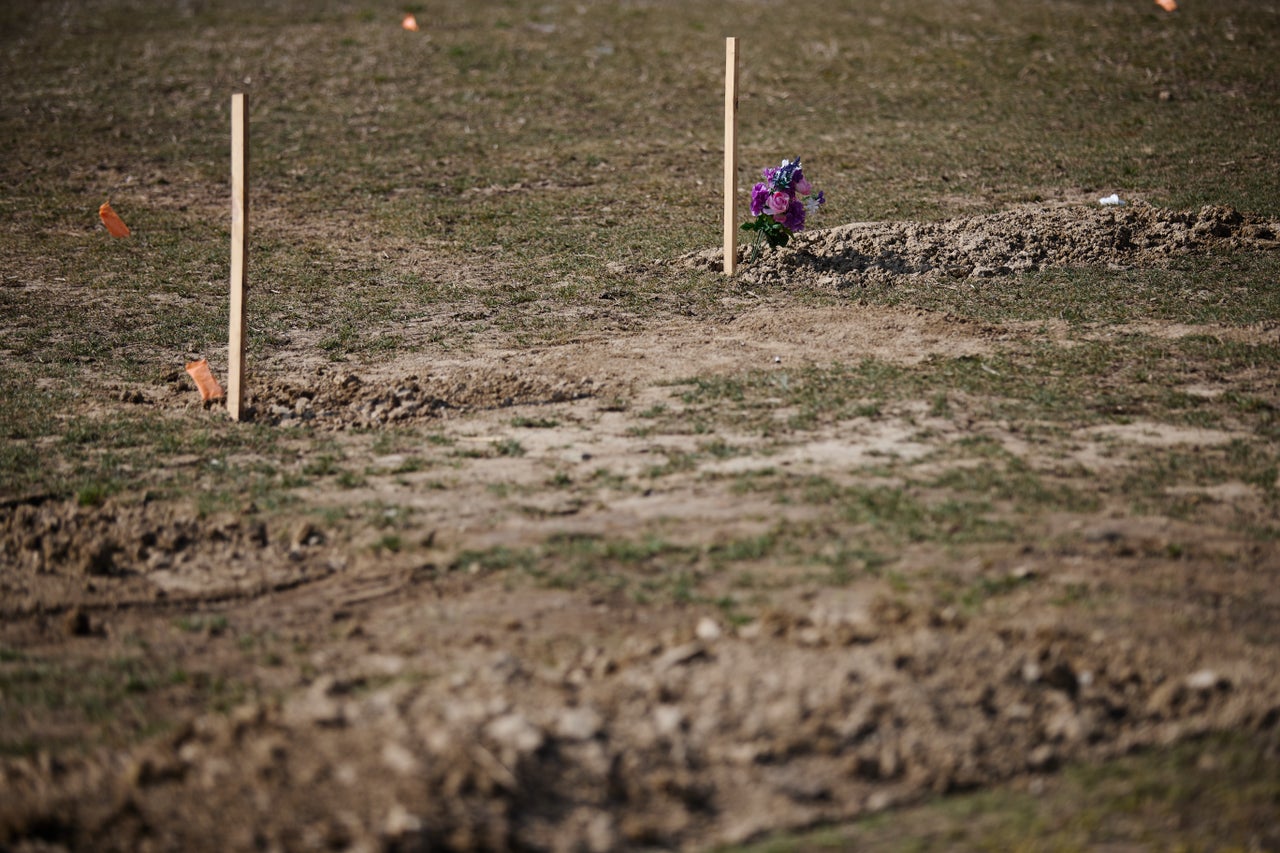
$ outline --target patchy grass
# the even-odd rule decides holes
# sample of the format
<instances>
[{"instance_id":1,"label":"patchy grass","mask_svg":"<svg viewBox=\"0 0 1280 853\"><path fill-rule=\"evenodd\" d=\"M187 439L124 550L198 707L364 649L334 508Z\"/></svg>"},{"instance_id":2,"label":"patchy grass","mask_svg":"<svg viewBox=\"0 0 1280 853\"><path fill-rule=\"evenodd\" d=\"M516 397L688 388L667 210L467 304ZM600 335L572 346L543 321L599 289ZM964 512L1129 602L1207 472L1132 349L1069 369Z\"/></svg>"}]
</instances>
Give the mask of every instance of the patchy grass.
<instances>
[{"instance_id":1,"label":"patchy grass","mask_svg":"<svg viewBox=\"0 0 1280 853\"><path fill-rule=\"evenodd\" d=\"M1264 322L1280 314L1280 290L1273 285L1280 275L1280 255L1272 253L1217 255L1176 258L1167 269L1134 269L1117 271L1089 268L1054 269L993 280L980 280L976 286L919 288L869 285L852 294L860 303L925 307L959 317L995 323L1064 320L1074 325L1138 323L1152 321L1194 324L1224 323L1235 324Z\"/></svg>"},{"instance_id":2,"label":"patchy grass","mask_svg":"<svg viewBox=\"0 0 1280 853\"><path fill-rule=\"evenodd\" d=\"M783 372L762 371L736 376L706 376L687 379L681 399L700 418L728 426L759 425L772 409L795 409L787 422L792 429L807 430L824 423L879 416L886 404L933 398L933 411L946 418L961 401L970 415L1058 425L1063 428L1125 422L1136 417L1181 425L1212 427L1243 424L1264 438L1275 434L1276 412L1264 378L1280 366L1280 348L1269 344L1238 344L1212 337L1188 337L1169 341L1131 333L1111 339L1063 345L1034 340L989 356L930 357L920 366L908 367L870 358L853 365L810 366ZM1188 394L1186 387L1209 380L1219 393L1209 396ZM684 422L695 420L687 410L679 418ZM946 399L946 409L938 409L937 399Z\"/></svg>"},{"instance_id":3,"label":"patchy grass","mask_svg":"<svg viewBox=\"0 0 1280 853\"><path fill-rule=\"evenodd\" d=\"M936 799L925 804L881 813L849 825L787 835L745 846L719 849L747 853L803 852L831 850L896 851L1008 850L1013 851L1072 850L1120 847L1198 850L1269 849L1280 842L1273 813L1280 794L1280 777L1275 760L1275 743L1264 736L1217 735L1162 750L1155 750L1098 765L1076 765L1039 784L1035 794L1020 786Z\"/></svg>"},{"instance_id":4,"label":"patchy grass","mask_svg":"<svg viewBox=\"0 0 1280 853\"><path fill-rule=\"evenodd\" d=\"M66 660L60 655L46 655L5 648L0 651L0 690L6 701L0 708L0 755L23 755L53 746L85 749L100 746L121 746L154 736L169 725L150 711L150 706L183 700L222 708L247 694L247 685L231 683L224 678L194 677L177 663L151 654L146 648L114 657ZM22 714L40 713L43 737L38 743L21 735L28 729Z\"/></svg>"}]
</instances>

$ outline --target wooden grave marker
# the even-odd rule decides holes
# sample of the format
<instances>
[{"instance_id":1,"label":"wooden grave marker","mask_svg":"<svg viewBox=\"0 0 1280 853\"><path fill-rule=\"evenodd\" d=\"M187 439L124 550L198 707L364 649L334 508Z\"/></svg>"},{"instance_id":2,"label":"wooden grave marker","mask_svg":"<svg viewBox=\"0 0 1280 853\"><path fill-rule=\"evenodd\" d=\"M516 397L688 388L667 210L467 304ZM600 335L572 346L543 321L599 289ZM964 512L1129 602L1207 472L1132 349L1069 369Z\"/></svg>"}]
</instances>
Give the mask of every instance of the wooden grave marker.
<instances>
[{"instance_id":1,"label":"wooden grave marker","mask_svg":"<svg viewBox=\"0 0 1280 853\"><path fill-rule=\"evenodd\" d=\"M738 58L738 38L732 37L726 39L725 135L724 190L724 275L735 275L737 265L736 200L737 144L736 140L738 103L737 84Z\"/></svg>"},{"instance_id":2,"label":"wooden grave marker","mask_svg":"<svg viewBox=\"0 0 1280 853\"><path fill-rule=\"evenodd\" d=\"M244 396L243 379L245 312L244 302L247 272L248 206L248 164L249 132L246 99L244 93L234 93L231 104L231 174L232 182L231 203L230 316L228 355L227 409L232 420L240 420Z\"/></svg>"}]
</instances>

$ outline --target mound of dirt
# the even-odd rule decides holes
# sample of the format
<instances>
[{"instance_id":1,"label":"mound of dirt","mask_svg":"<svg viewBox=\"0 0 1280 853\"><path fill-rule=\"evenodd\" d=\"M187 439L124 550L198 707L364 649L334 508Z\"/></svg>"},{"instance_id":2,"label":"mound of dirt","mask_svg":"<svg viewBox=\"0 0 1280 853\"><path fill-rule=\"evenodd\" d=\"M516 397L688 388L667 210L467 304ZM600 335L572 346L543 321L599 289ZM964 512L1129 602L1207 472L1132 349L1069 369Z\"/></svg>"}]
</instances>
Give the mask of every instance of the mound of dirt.
<instances>
[{"instance_id":1,"label":"mound of dirt","mask_svg":"<svg viewBox=\"0 0 1280 853\"><path fill-rule=\"evenodd\" d=\"M857 223L799 234L788 247L776 250L765 248L755 262L740 269L743 281L765 283L783 279L792 284L819 284L849 287L892 283L909 278L984 278L1055 267L1101 266L1119 268L1161 266L1174 256L1228 249L1279 247L1276 224L1223 206L1206 206L1197 211L1173 211L1138 202L1120 208L1082 205L1017 209L989 215L930 222ZM678 262L689 266L720 269L724 251L706 250L683 256ZM740 261L747 262L752 255L750 246L740 248Z\"/></svg>"},{"instance_id":2,"label":"mound of dirt","mask_svg":"<svg viewBox=\"0 0 1280 853\"><path fill-rule=\"evenodd\" d=\"M305 423L320 429L376 428L392 425L405 425L481 409L503 408L519 405L558 403L597 396L603 387L590 377L545 376L534 373L484 367L464 370L440 371L424 376L413 374L392 378L321 369L285 377L255 376L246 396L243 419L287 427ZM167 377L169 384L167 394L157 401L141 390L129 389L120 396L123 402L184 407L193 405L192 386L183 372L175 370Z\"/></svg>"}]
</instances>

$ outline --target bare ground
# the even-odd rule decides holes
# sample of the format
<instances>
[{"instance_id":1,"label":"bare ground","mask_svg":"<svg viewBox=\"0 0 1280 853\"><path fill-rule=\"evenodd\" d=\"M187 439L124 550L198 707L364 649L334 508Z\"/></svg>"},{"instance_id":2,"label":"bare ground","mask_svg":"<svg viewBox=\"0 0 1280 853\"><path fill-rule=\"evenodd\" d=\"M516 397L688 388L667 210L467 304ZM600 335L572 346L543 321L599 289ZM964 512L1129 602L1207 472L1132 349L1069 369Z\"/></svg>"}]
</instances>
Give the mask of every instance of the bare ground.
<instances>
[{"instance_id":1,"label":"bare ground","mask_svg":"<svg viewBox=\"0 0 1280 853\"><path fill-rule=\"evenodd\" d=\"M680 417L682 378L877 359L910 366L932 356L986 355L1014 342L1066 333L1053 323L985 325L914 309L800 306L786 295L795 281L845 291L888 282L901 287L989 287L1022 270L1078 265L1153 266L1185 252L1274 249L1276 226L1223 208L1171 213L1137 204L1118 210L1063 204L940 223L857 224L815 232L749 266L725 320L669 316L645 328L601 322L559 344L522 348L496 335L447 360L405 359L383 365L326 365L302 341L255 369L251 402L256 420L275 425L285 447L307 429L331 436L335 453L365 473L341 487L326 479L296 489L306 513L267 525L248 496L239 511L215 516L129 494L89 507L25 494L0 506L0 642L25 656L0 668L51 660L73 671L136 655L180 665L184 676L147 692L141 718L171 721L140 745L36 754L0 761L0 844L17 849L691 849L877 812L933 794L1036 779L1067 762L1101 760L1215 731L1256 731L1275 748L1280 712L1280 546L1228 522L1244 517L1275 525L1275 506L1256 485L1229 482L1205 490L1194 518L1134 513L1122 494L1103 494L1095 509L995 510L1025 526L1010 541L894 542L887 572L866 570L835 584L806 556L781 548L745 558L759 596L733 609L715 603L740 593L745 576L724 571L720 552L790 528L810 529L819 555L878 539L875 527L840 526L820 502L781 501L770 491L736 487L755 471L857 484L880 459L949 467L960 463L940 451L971 435L989 439L1033 469L1082 489L1126 467L1151 447L1225 447L1238 434L1138 419L1046 437L1022 422L937 415L925 399L777 435L718 432L733 453L693 455L711 437L653 426L653 410ZM145 410L159 417L207 418L182 372L163 387L116 387L87 403L104 413ZM1148 322L1143 333L1174 338L1205 334L1274 345L1280 324L1222 328ZM54 744L84 720L31 712L11 738ZM232 684L225 714L189 709L191 682ZM981 594L969 603L933 594L942 581ZM394 538L366 518L384 508L395 515ZM1264 849L1280 845L1276 825L1253 828ZM714 250L664 264L718 265ZM1135 330L1107 325L1087 332L1103 339ZM399 429L394 448L378 439Z\"/></svg>"}]
</instances>

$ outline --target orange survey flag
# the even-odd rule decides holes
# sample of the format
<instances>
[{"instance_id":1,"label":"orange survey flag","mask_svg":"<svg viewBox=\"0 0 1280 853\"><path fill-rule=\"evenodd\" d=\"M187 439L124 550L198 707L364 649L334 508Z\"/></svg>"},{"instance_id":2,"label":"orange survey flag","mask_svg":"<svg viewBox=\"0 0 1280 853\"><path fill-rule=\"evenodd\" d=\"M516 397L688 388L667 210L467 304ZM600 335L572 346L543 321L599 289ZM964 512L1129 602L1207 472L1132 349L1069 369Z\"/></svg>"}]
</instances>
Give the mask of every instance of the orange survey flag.
<instances>
[{"instance_id":1,"label":"orange survey flag","mask_svg":"<svg viewBox=\"0 0 1280 853\"><path fill-rule=\"evenodd\" d=\"M223 397L223 390L218 382L211 372L206 358L186 364L185 369L195 382L200 392L203 402Z\"/></svg>"},{"instance_id":2,"label":"orange survey flag","mask_svg":"<svg viewBox=\"0 0 1280 853\"><path fill-rule=\"evenodd\" d=\"M99 215L103 224L111 235L115 237L125 237L130 236L130 229L121 219L110 206L109 202L104 202L99 209Z\"/></svg>"},{"instance_id":3,"label":"orange survey flag","mask_svg":"<svg viewBox=\"0 0 1280 853\"><path fill-rule=\"evenodd\" d=\"M402 22L402 26L406 30L415 32L419 30L419 26L414 15L412 14L406 14Z\"/></svg>"}]
</instances>

